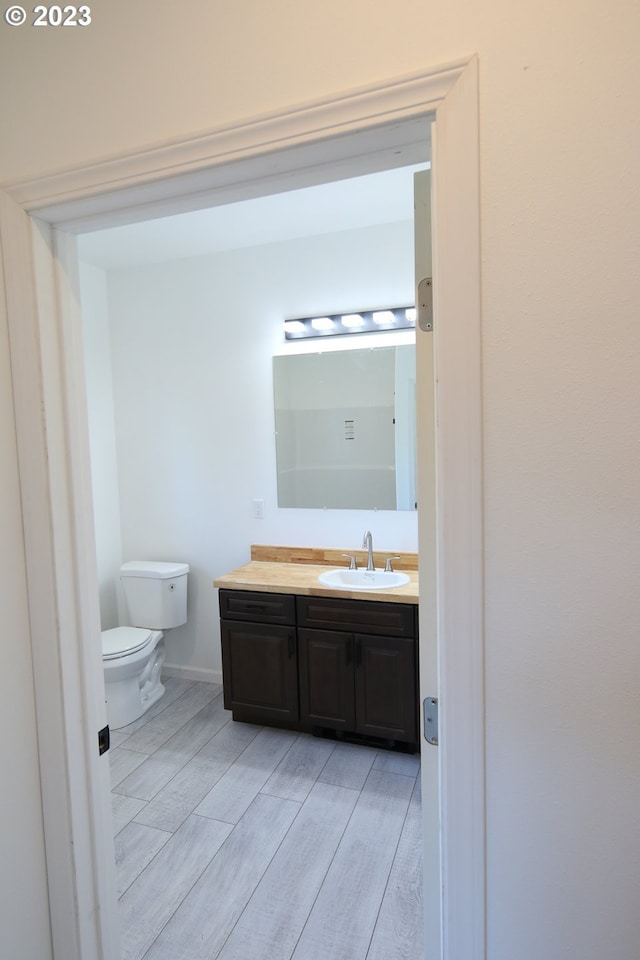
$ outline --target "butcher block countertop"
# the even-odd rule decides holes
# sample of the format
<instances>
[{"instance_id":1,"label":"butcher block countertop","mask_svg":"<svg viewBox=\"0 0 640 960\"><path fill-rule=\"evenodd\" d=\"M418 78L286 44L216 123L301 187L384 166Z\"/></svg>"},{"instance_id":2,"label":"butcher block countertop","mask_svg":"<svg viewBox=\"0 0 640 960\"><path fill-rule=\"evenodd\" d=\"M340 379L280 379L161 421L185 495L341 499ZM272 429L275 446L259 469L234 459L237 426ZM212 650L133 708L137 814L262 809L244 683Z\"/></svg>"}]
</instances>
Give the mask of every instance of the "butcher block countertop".
<instances>
[{"instance_id":1,"label":"butcher block countertop","mask_svg":"<svg viewBox=\"0 0 640 960\"><path fill-rule=\"evenodd\" d=\"M399 553L399 559L393 561L393 570L401 570L410 577L410 582L399 587L376 590L354 590L325 587L318 582L318 576L328 569L348 567L348 560L341 554L346 553L355 555L358 567L366 567L366 551L353 549L347 550L252 545L250 562L215 579L213 586L226 589L313 596L331 596L349 599L368 600L417 604L419 599L417 553ZM393 555L392 551L374 551L375 567L384 569L385 558Z\"/></svg>"}]
</instances>

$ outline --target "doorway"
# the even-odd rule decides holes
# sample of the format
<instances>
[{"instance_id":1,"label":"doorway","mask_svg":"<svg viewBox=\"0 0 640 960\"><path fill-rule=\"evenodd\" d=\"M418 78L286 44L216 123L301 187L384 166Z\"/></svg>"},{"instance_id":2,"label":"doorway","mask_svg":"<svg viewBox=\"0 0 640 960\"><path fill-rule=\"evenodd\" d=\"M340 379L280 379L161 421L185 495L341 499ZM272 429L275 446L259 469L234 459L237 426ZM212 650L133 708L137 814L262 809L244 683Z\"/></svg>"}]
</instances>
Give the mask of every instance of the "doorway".
<instances>
[{"instance_id":1,"label":"doorway","mask_svg":"<svg viewBox=\"0 0 640 960\"><path fill-rule=\"evenodd\" d=\"M357 956L362 942L372 938L369 956L388 954L395 939L404 956L422 953L422 885L407 902L382 893L401 872L404 894L412 890L411 869L420 873L421 856L408 856L420 821L418 762L353 746L321 749L307 738L258 732L255 743L245 741L232 722L216 735L220 703L202 707L198 695L208 695L202 679L220 680L220 663L211 678L200 651L219 650L218 621L211 581L248 559L249 542L297 544L285 523L301 526L305 544L346 549L370 525L379 549L417 551L417 517L413 506L400 512L276 510L271 421L271 353L281 349L282 321L303 298L308 309L414 302L414 167L402 168L192 214L80 237L78 253L96 266L110 264L108 293L120 482L108 462L107 414L91 416L108 392L109 341L88 335L107 312L105 305L82 300L85 341L95 341L87 384L103 629L128 621L110 620L110 595L120 561L131 556L151 556L188 560L194 599L186 627L167 633L168 661L174 663L168 694L147 718L113 734L114 798L122 831L116 838L124 958L168 949L169 928L150 946L174 908L171 930L181 930L182 950L200 956L195 946L187 948L189 930L208 928L207 953L212 956L225 941L242 902L251 897L220 957L229 956L240 939L248 957L256 945L257 901L272 904L270 922L262 931L276 956L292 950L301 931L319 927L313 901L347 890L357 889L370 910L348 911L345 921L359 920L357 943L336 927L333 934ZM156 881L163 861L191 862L189 835L202 816L234 823L233 832L182 903L187 881L176 876L175 889L167 890ZM302 805L257 890L265 838L253 809ZM200 917L192 904L219 881L220 866L237 843L252 868L244 884L231 885ZM335 818L325 813L315 855L304 870L299 854L302 824L314 825L335 794ZM266 495L267 539L247 509L251 492ZM256 856L242 844L245 828L243 799L253 794L261 776L267 780L245 813L256 840ZM388 333L350 339L360 355L389 342ZM295 908L287 902L274 909L274 883L281 893L297 872ZM198 713L186 731L170 725L193 696ZM380 804L385 793L387 826L381 843L381 821L371 817L372 794ZM121 524L129 546L109 561L109 547ZM335 834L345 795L359 799L339 833ZM366 868L344 850L368 844ZM309 773L298 777L293 795L285 780L298 763ZM114 517L105 478L120 491L119 509ZM346 765L365 772L367 787L360 776L344 779ZM174 666L182 648L189 650L187 670ZM343 338L332 338L344 348L338 356L356 361ZM227 790L236 798L233 812L219 799ZM197 680L190 689L175 686L176 676ZM145 262L164 237L159 262ZM196 238L205 246L223 247L204 256ZM377 376L372 398L379 403L381 383ZM227 753L235 761L228 771L220 761ZM329 859L334 864L325 878L320 865ZM244 748L237 758L228 752L236 742ZM237 779L242 768L247 782L239 793ZM137 870L161 843L153 862ZM425 622L424 643L433 642ZM235 221L247 223L246 237ZM411 793L394 796L400 785ZM218 801L205 801L209 789ZM262 243L254 244L257 225Z\"/></svg>"},{"instance_id":2,"label":"doorway","mask_svg":"<svg viewBox=\"0 0 640 960\"><path fill-rule=\"evenodd\" d=\"M415 82L393 85L394 95L405 99L394 115L424 118L435 111L438 132L435 194L441 219L436 224L436 317L456 321L436 334L440 378L464 360L465 383L455 376L439 387L439 471L457 482L439 485L438 619L441 654L439 669L440 690L450 694L455 686L462 696L446 697L441 720L451 739L440 747L440 768L448 788L441 818L445 896L442 909L446 956L480 957L484 948L483 797L482 681L479 442L479 322L477 216L477 137L476 66L473 61L422 77L423 93L416 107ZM80 568L89 553L90 537L77 512L86 504L86 455L71 438L74 418L73 330L64 327L73 312L73 277L68 287L58 267L58 291L51 282L56 260L72 272L72 244L68 231L94 228L102 217L139 217L157 186L157 175L147 173L139 177L136 197L113 190L75 185L59 203L52 200L55 186L27 207L67 231L53 236L48 226L31 223L22 210L4 206L3 234L15 241L5 259L31 263L30 233L33 228L37 289L27 282L27 296L19 289L20 271L6 270L12 357L24 372L43 366L42 382L49 429L45 438L26 386L16 388L16 403L22 466L35 465L35 474L24 480L23 503L35 501L38 480L47 492L45 510L26 529L27 552L34 558L46 542L50 562L45 569L30 568L31 604L41 610L40 624L34 623L34 660L42 670L48 638L59 635L60 612L68 613L71 645L55 675L61 695L81 673L80 693L75 699L87 732L78 755L72 752L69 720L54 715L61 746L42 758L45 815L51 815L52 782L61 768L70 772L59 798L61 808L76 788L88 816L70 819L69 834L75 836L75 856L83 858L85 870L69 869L61 897L76 888L78 873L94 877L77 904L68 896L76 927L65 956L108 956L101 945L109 941L105 930L94 932L94 946L80 954L78 945L90 935L101 878L99 772L91 758L95 747L91 733L99 716L90 688L99 683L94 664L84 663L81 624L90 632L99 620L81 588L96 578ZM399 125L373 128L381 100L370 92L365 109L361 94L351 100L352 127L379 143L385 132L397 130ZM21 333L19 319L27 315L53 348L44 357ZM306 133L305 150L326 162L328 140L319 140L316 115ZM187 196L186 175L161 189L165 205ZM246 163L260 169L265 151L255 145L245 152ZM300 166L299 138L289 155L291 166L309 176L312 165ZM36 693L46 717L45 676L36 677ZM451 235L472 237L463 251L448 241ZM62 317L62 335L46 325L51 315ZM66 375L66 384L56 380L56 357ZM57 438L61 448L56 458L45 458ZM66 934L57 927L53 905L54 936L64 943ZM51 472L58 471L61 488L52 489ZM60 554L64 546L68 552L68 578ZM473 730L471 740L455 735ZM440 883L433 902L441 903ZM460 923L465 910L472 922ZM473 948L460 953L464 941ZM298 121L308 124L310 113ZM342 148L348 138L337 137ZM342 119L333 129L344 128ZM362 123L363 110L370 119Z\"/></svg>"}]
</instances>

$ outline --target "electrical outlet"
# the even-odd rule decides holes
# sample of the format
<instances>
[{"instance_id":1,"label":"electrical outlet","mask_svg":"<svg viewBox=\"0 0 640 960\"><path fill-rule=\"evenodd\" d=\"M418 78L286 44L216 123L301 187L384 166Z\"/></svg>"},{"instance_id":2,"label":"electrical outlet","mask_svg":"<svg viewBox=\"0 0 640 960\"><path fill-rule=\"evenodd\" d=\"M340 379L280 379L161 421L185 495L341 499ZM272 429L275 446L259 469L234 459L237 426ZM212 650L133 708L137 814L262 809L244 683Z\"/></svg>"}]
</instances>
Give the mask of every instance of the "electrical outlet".
<instances>
[{"instance_id":1,"label":"electrical outlet","mask_svg":"<svg viewBox=\"0 0 640 960\"><path fill-rule=\"evenodd\" d=\"M253 518L260 519L264 518L264 499L252 499L252 514Z\"/></svg>"}]
</instances>

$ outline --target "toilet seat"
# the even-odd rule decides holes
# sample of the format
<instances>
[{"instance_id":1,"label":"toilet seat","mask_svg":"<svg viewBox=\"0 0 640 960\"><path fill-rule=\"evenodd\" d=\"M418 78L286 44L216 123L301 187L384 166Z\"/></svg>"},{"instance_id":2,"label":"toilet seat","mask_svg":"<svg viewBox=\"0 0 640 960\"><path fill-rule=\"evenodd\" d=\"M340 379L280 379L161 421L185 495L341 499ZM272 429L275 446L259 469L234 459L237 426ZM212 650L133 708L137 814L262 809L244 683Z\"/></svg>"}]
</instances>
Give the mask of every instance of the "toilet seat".
<instances>
[{"instance_id":1,"label":"toilet seat","mask_svg":"<svg viewBox=\"0 0 640 960\"><path fill-rule=\"evenodd\" d=\"M110 629L102 632L102 644L103 660L114 660L134 653L144 648L154 635L153 631L143 628L125 626Z\"/></svg>"}]
</instances>

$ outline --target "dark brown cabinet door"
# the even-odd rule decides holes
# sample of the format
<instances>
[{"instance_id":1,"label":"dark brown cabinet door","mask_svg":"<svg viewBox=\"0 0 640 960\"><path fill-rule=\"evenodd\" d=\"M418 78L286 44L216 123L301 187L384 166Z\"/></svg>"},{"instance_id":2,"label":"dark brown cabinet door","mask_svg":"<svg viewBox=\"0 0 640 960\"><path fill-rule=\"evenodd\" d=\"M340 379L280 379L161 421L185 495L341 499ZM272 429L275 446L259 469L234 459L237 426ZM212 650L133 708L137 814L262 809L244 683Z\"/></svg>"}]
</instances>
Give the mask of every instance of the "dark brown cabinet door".
<instances>
[{"instance_id":1,"label":"dark brown cabinet door","mask_svg":"<svg viewBox=\"0 0 640 960\"><path fill-rule=\"evenodd\" d=\"M359 733L369 736L416 743L419 737L417 732L415 644L413 639L374 636L354 634L356 728Z\"/></svg>"},{"instance_id":2,"label":"dark brown cabinet door","mask_svg":"<svg viewBox=\"0 0 640 960\"><path fill-rule=\"evenodd\" d=\"M223 620L221 626L224 692L225 707L232 710L235 720L287 727L297 727L299 717L298 700L296 627Z\"/></svg>"},{"instance_id":3,"label":"dark brown cabinet door","mask_svg":"<svg viewBox=\"0 0 640 960\"><path fill-rule=\"evenodd\" d=\"M314 727L327 727L333 730L355 730L355 705L353 697L353 639L351 633L343 633L336 630L309 630L301 627L298 631L298 643L300 670L300 718L306 729Z\"/></svg>"}]
</instances>

